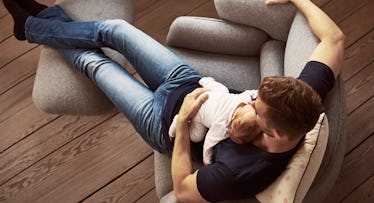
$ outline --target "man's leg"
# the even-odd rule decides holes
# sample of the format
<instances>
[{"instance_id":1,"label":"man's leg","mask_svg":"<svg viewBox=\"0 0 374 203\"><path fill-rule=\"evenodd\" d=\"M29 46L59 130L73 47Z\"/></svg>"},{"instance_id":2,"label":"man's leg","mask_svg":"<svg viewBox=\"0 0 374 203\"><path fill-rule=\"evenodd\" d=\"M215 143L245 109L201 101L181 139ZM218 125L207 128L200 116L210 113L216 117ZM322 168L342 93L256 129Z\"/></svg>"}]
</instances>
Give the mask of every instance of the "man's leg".
<instances>
[{"instance_id":1,"label":"man's leg","mask_svg":"<svg viewBox=\"0 0 374 203\"><path fill-rule=\"evenodd\" d=\"M189 67L168 49L144 33L125 21L121 20L111 20L96 22L65 22L51 21L47 19L43 19L45 15L55 12L49 8L42 11L37 18L31 16L27 19L25 27L26 29L26 37L29 42L43 44L59 48L78 48L89 49L101 47L110 47L122 53L136 69L148 86L153 90L157 89L162 83L168 80L180 77L183 75L199 75L196 71Z\"/></svg>"},{"instance_id":2,"label":"man's leg","mask_svg":"<svg viewBox=\"0 0 374 203\"><path fill-rule=\"evenodd\" d=\"M162 153L170 154L171 150L164 137L161 132L161 121L160 112L163 110L159 103L166 99L160 98L152 91L137 80L130 74L119 64L115 62L106 56L99 50L60 49L61 54L80 71L91 79L106 95L113 103L127 118L144 140L153 148Z\"/></svg>"}]
</instances>

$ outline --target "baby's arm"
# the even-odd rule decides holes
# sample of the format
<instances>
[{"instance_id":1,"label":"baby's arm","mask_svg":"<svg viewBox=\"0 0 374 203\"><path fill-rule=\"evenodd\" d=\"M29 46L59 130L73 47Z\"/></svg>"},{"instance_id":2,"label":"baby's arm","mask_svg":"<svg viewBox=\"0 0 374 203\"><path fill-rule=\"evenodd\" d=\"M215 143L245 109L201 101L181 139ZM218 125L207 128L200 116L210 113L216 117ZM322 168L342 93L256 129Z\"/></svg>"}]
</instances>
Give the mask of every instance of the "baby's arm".
<instances>
[{"instance_id":1,"label":"baby's arm","mask_svg":"<svg viewBox=\"0 0 374 203\"><path fill-rule=\"evenodd\" d=\"M229 92L228 88L222 84L216 81L215 80L214 78L210 77L204 77L199 80L199 84L203 87L210 90L217 91L225 92Z\"/></svg>"},{"instance_id":2,"label":"baby's arm","mask_svg":"<svg viewBox=\"0 0 374 203\"><path fill-rule=\"evenodd\" d=\"M212 163L213 153L213 147L221 141L228 138L227 129L226 131L226 126L221 124L217 122L218 123L214 123L210 129L208 131L205 137L205 139L203 147L203 159L204 165L207 165Z\"/></svg>"},{"instance_id":3,"label":"baby's arm","mask_svg":"<svg viewBox=\"0 0 374 203\"><path fill-rule=\"evenodd\" d=\"M194 121L196 119L192 119L191 121L190 132L190 138L192 142L199 142L203 140L207 131L208 127L207 129L202 123ZM169 129L169 137L170 139L175 137L176 132L176 128L178 117L178 115L176 115L173 119L173 121Z\"/></svg>"}]
</instances>

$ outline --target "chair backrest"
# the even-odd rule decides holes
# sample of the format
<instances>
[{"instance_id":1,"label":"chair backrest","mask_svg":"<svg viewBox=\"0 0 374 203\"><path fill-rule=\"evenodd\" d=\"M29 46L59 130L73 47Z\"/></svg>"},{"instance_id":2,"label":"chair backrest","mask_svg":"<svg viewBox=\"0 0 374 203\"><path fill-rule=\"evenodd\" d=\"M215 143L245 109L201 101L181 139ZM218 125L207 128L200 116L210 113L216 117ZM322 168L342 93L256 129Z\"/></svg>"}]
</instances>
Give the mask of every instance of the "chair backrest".
<instances>
[{"instance_id":1,"label":"chair backrest","mask_svg":"<svg viewBox=\"0 0 374 203\"><path fill-rule=\"evenodd\" d=\"M241 24L255 27L265 31L270 35L270 37L277 40L286 41L290 27L296 11L296 9L291 3L280 5L266 5L264 0L215 0L215 6L217 11L220 18L223 19Z\"/></svg>"}]
</instances>

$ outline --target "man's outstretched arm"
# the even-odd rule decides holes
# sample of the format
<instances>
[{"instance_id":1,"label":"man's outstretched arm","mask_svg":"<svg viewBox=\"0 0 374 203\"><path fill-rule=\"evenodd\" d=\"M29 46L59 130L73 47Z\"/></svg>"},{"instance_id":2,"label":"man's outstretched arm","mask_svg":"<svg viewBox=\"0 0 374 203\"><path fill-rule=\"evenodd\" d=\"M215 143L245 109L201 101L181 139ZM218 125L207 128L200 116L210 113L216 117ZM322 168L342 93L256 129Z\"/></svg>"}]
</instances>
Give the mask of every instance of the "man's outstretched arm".
<instances>
[{"instance_id":1,"label":"man's outstretched arm","mask_svg":"<svg viewBox=\"0 0 374 203\"><path fill-rule=\"evenodd\" d=\"M340 72L344 56L344 46L345 36L339 27L318 7L314 3L309 0L267 0L265 4L272 4L292 2L305 16L313 32L320 40L320 42L313 52L309 59L310 60L318 61L323 63L330 67L336 77Z\"/></svg>"}]
</instances>

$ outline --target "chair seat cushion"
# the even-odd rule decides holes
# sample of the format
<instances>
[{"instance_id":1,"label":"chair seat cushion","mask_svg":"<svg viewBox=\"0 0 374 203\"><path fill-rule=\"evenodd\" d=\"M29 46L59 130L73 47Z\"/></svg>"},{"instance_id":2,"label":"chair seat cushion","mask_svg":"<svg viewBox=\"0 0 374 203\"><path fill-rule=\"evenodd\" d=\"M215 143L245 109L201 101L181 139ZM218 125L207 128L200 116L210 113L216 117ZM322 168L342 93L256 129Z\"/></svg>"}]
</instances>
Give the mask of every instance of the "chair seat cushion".
<instances>
[{"instance_id":1,"label":"chair seat cushion","mask_svg":"<svg viewBox=\"0 0 374 203\"><path fill-rule=\"evenodd\" d=\"M184 49L179 49L171 48L177 55L189 65L199 71L203 75L212 77L226 86L233 89L237 90L242 91L250 89L257 89L260 82L260 67L259 57L247 57L230 55L214 54L205 52L195 51Z\"/></svg>"}]
</instances>

